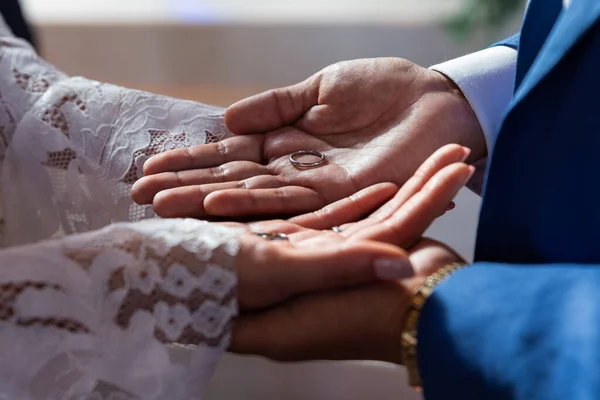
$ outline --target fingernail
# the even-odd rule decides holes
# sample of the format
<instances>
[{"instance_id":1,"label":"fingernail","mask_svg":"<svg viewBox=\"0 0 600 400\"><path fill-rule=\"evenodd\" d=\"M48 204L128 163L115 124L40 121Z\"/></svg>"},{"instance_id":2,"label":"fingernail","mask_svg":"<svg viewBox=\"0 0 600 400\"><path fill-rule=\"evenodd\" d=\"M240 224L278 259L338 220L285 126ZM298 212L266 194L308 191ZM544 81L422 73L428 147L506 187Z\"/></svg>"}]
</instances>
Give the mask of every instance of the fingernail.
<instances>
[{"instance_id":1,"label":"fingernail","mask_svg":"<svg viewBox=\"0 0 600 400\"><path fill-rule=\"evenodd\" d=\"M375 275L381 280L387 281L398 280L408 278L414 276L414 270L408 259L404 258L382 258L375 260L373 266Z\"/></svg>"},{"instance_id":2,"label":"fingernail","mask_svg":"<svg viewBox=\"0 0 600 400\"><path fill-rule=\"evenodd\" d=\"M462 149L464 154L462 160L460 160L464 162L467 159L471 152L471 149L468 148L463 146Z\"/></svg>"},{"instance_id":3,"label":"fingernail","mask_svg":"<svg viewBox=\"0 0 600 400\"><path fill-rule=\"evenodd\" d=\"M154 156L150 156L150 157L146 159L143 163L143 165L145 165L151 160L155 157Z\"/></svg>"},{"instance_id":4,"label":"fingernail","mask_svg":"<svg viewBox=\"0 0 600 400\"><path fill-rule=\"evenodd\" d=\"M467 180L468 182L471 179L474 174L476 170L476 168L472 165L468 167L469 170L469 174Z\"/></svg>"}]
</instances>

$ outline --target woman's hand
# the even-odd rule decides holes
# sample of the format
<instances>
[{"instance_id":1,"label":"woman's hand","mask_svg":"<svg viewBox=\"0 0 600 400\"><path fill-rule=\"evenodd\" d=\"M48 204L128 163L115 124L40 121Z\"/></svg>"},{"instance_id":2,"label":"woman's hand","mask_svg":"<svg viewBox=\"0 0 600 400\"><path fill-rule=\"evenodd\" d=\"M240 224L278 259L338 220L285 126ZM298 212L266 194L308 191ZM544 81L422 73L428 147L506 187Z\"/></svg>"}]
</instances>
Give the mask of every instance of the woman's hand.
<instances>
[{"instance_id":1,"label":"woman's hand","mask_svg":"<svg viewBox=\"0 0 600 400\"><path fill-rule=\"evenodd\" d=\"M252 232L286 234L288 241L269 241L249 232L241 239L241 250L236 262L239 278L239 302L241 312L269 307L301 294L336 288L349 287L376 282L380 280L395 280L412 276L414 272L406 258L406 254L401 248L409 247L419 240L425 230L446 208L458 191L465 185L472 173L472 168L462 163L468 153L462 146L448 145L438 151L426 161L415 176L398 192L394 185L380 185L358 194L351 200L343 200L322 212L299 217L290 221L267 221L250 225ZM382 202L391 198L389 202L368 218L359 222L344 224L344 231L338 233L330 229L332 225L356 220ZM312 226L317 229L304 227L299 224Z\"/></svg>"},{"instance_id":2,"label":"woman's hand","mask_svg":"<svg viewBox=\"0 0 600 400\"><path fill-rule=\"evenodd\" d=\"M456 253L441 243L422 238L410 252L409 259L413 269L413 275L407 279L300 296L272 309L257 313L242 313L234 325L230 351L245 354L255 354L281 361L328 360L375 360L402 364L401 337L411 296L429 275L446 265L463 261ZM351 262L351 257L343 259Z\"/></svg>"}]
</instances>

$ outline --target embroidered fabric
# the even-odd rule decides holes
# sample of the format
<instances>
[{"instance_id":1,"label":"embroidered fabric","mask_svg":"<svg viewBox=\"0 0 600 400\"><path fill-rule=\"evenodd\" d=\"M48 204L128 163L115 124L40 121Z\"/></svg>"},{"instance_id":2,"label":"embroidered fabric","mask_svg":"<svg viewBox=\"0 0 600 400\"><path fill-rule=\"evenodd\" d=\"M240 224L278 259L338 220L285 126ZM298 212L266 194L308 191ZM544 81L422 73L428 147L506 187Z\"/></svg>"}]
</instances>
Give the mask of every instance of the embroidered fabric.
<instances>
[{"instance_id":1,"label":"embroidered fabric","mask_svg":"<svg viewBox=\"0 0 600 400\"><path fill-rule=\"evenodd\" d=\"M0 150L3 211L2 242L5 248L0 251L0 400L50 400L201 399L203 388L229 338L231 320L236 314L234 259L236 255L238 230L193 220L158 220L150 207L134 205L129 196L131 185L140 177L143 163L149 156L169 149L217 141L227 136L222 109L67 76L39 58L29 45L13 36L0 18Z\"/></svg>"}]
</instances>

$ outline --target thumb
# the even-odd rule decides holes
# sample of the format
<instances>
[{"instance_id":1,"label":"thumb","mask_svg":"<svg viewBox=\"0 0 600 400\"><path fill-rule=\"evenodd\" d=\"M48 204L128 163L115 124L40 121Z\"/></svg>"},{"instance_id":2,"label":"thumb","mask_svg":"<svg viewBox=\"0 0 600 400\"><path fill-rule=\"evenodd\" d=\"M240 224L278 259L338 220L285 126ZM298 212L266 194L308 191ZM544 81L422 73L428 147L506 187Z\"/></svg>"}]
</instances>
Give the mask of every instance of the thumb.
<instances>
[{"instance_id":1,"label":"thumb","mask_svg":"<svg viewBox=\"0 0 600 400\"><path fill-rule=\"evenodd\" d=\"M302 82L291 86L270 90L244 99L230 106L225 112L225 122L228 129L235 134L244 134L263 133L293 124L303 116L309 110L318 103L318 97L320 81L320 74L316 74Z\"/></svg>"}]
</instances>

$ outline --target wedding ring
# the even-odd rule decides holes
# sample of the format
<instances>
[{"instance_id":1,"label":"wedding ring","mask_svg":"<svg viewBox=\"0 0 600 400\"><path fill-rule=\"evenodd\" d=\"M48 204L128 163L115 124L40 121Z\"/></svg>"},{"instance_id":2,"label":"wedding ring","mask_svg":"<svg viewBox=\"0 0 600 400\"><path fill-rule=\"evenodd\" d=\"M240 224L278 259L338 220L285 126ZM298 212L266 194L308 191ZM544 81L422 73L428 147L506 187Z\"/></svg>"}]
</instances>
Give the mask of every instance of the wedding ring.
<instances>
[{"instance_id":1,"label":"wedding ring","mask_svg":"<svg viewBox=\"0 0 600 400\"><path fill-rule=\"evenodd\" d=\"M293 153L289 155L289 159L292 165L298 168L312 168L317 167L325 163L327 157L322 153L318 151L314 150L301 150ZM317 161L309 162L302 162L297 159L301 157L306 155L315 156L319 158Z\"/></svg>"},{"instance_id":2,"label":"wedding ring","mask_svg":"<svg viewBox=\"0 0 600 400\"><path fill-rule=\"evenodd\" d=\"M342 231L342 229L338 226L336 226L332 228L333 231L337 233L341 233Z\"/></svg>"},{"instance_id":3,"label":"wedding ring","mask_svg":"<svg viewBox=\"0 0 600 400\"><path fill-rule=\"evenodd\" d=\"M282 233L268 233L256 232L255 234L263 239L273 241L288 241L289 239L287 235Z\"/></svg>"}]
</instances>

